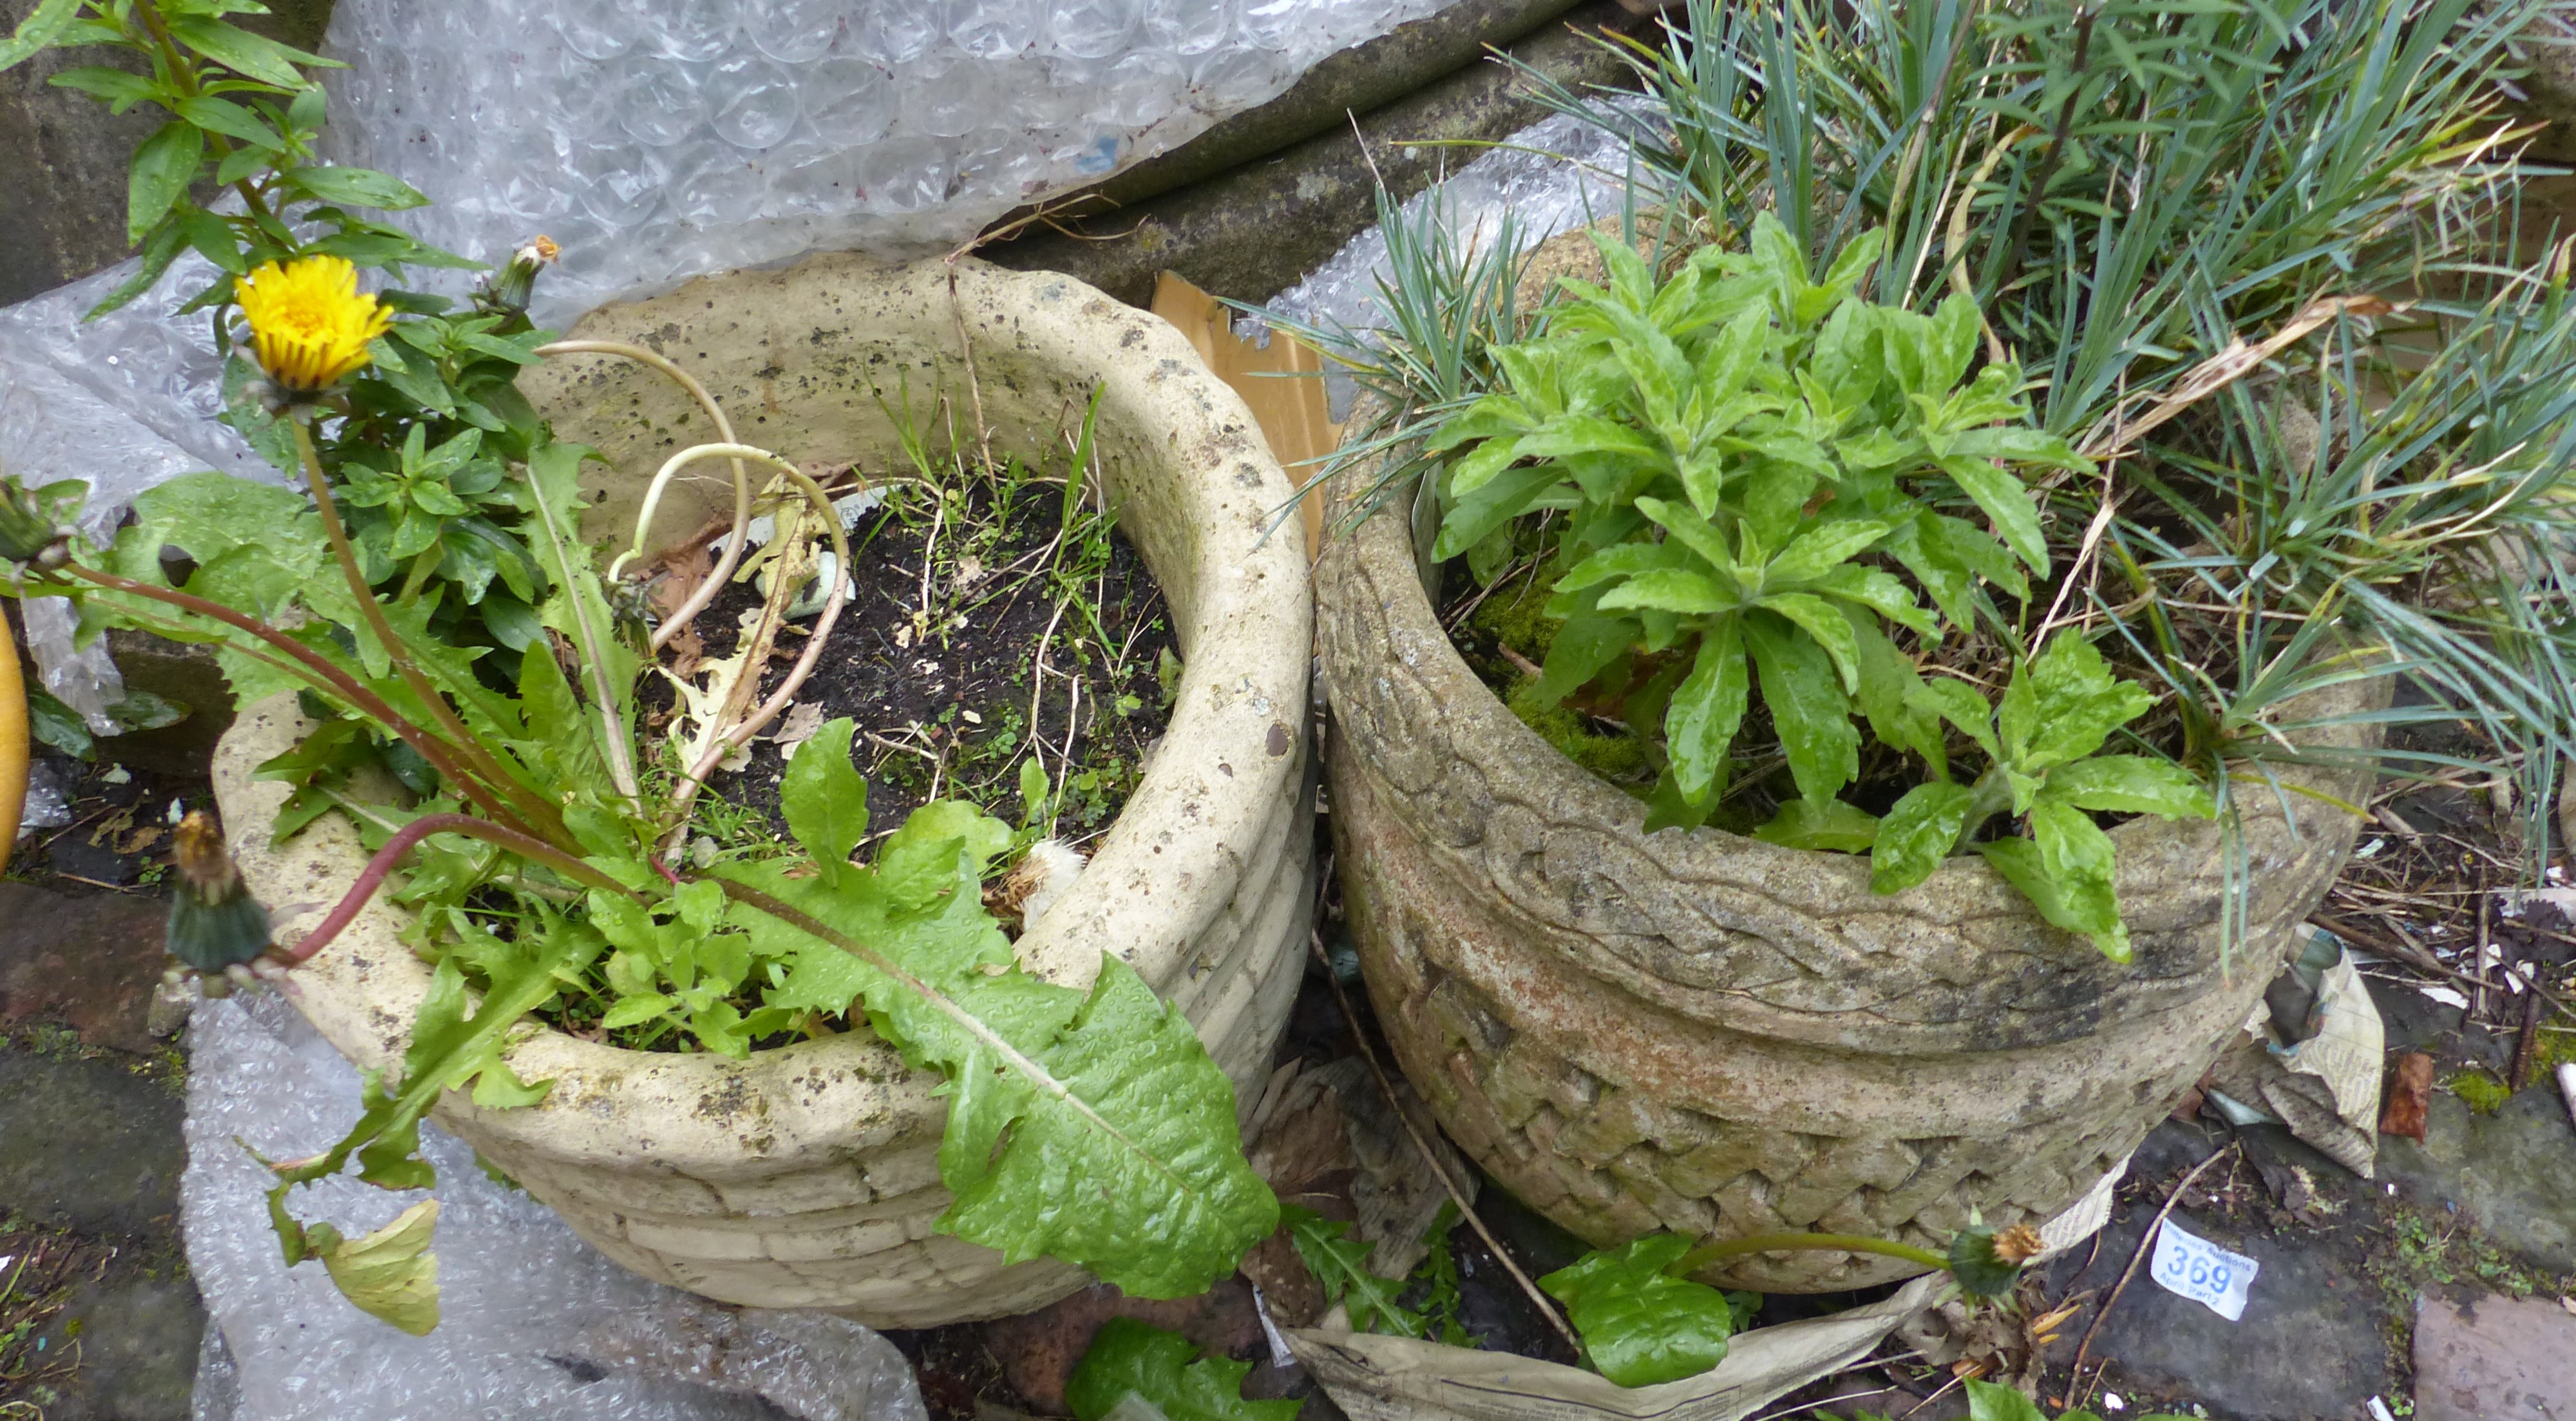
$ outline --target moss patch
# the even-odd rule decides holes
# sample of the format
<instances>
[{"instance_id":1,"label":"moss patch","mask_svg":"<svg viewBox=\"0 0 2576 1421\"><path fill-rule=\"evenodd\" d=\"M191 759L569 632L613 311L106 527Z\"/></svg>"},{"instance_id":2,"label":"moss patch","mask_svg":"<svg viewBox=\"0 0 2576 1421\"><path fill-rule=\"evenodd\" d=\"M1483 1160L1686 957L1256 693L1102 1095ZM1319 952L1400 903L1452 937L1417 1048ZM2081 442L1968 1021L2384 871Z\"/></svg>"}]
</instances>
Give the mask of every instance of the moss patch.
<instances>
[{"instance_id":1,"label":"moss patch","mask_svg":"<svg viewBox=\"0 0 2576 1421\"><path fill-rule=\"evenodd\" d=\"M2443 1082L2443 1087L2461 1100L2475 1113L2482 1116L2493 1116L2509 1099L2512 1092L2505 1084L2482 1070L2471 1069L2455 1073Z\"/></svg>"},{"instance_id":2,"label":"moss patch","mask_svg":"<svg viewBox=\"0 0 2576 1421\"><path fill-rule=\"evenodd\" d=\"M1598 776L1616 782L1634 778L1647 768L1644 744L1633 734L1602 734L1591 730L1589 719L1561 704L1541 708L1535 695L1537 681L1525 676L1515 685L1505 702L1515 715L1576 764Z\"/></svg>"},{"instance_id":3,"label":"moss patch","mask_svg":"<svg viewBox=\"0 0 2576 1421\"><path fill-rule=\"evenodd\" d=\"M1549 591L1536 578L1524 579L1517 587L1500 591L1486 598L1468 619L1471 626L1493 637L1499 645L1509 648L1536 663L1543 663L1561 622L1545 616L1542 610L1549 599Z\"/></svg>"}]
</instances>

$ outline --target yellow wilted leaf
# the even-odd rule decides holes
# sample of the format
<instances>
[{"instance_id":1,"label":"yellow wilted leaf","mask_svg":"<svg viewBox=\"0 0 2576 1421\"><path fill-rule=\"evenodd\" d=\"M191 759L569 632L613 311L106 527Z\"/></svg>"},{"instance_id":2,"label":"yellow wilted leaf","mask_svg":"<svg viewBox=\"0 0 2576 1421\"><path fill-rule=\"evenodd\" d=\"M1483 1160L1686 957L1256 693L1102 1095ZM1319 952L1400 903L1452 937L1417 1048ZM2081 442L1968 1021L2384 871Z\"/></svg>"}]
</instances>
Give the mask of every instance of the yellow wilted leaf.
<instances>
[{"instance_id":1,"label":"yellow wilted leaf","mask_svg":"<svg viewBox=\"0 0 2576 1421\"><path fill-rule=\"evenodd\" d=\"M339 1241L324 1253L323 1260L338 1289L357 1307L412 1335L425 1335L439 1325L437 1259L429 1250L440 1203L434 1199L410 1207L382 1228L360 1239Z\"/></svg>"}]
</instances>

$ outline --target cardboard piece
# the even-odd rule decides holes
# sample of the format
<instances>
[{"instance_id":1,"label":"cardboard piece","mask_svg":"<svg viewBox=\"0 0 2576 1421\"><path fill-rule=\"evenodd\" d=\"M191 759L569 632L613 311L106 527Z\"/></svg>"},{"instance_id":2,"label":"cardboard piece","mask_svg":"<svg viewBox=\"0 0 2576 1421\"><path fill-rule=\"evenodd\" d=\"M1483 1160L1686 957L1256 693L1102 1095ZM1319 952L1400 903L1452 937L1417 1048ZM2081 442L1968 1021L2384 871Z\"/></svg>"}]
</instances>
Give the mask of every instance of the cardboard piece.
<instances>
[{"instance_id":1,"label":"cardboard piece","mask_svg":"<svg viewBox=\"0 0 2576 1421\"><path fill-rule=\"evenodd\" d=\"M1231 311L1218 300L1168 270L1160 275L1149 310L1178 329L1194 346L1211 370L1243 398L1291 483L1302 487L1314 479L1341 440L1342 426L1330 418L1320 355L1284 334L1274 334L1266 348L1233 335ZM1299 510L1310 560L1320 550L1323 521L1322 493L1318 488L1303 495Z\"/></svg>"}]
</instances>

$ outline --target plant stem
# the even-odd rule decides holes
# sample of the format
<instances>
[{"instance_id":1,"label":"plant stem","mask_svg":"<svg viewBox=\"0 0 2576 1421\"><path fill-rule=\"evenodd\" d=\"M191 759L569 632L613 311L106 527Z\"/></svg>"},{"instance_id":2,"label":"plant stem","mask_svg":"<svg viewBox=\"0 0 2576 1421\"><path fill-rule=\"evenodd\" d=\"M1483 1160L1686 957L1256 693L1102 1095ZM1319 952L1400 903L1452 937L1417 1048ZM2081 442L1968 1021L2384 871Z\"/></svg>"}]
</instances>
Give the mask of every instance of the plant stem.
<instances>
[{"instance_id":1,"label":"plant stem","mask_svg":"<svg viewBox=\"0 0 2576 1421\"><path fill-rule=\"evenodd\" d=\"M169 32L157 4L147 3L136 6L136 13L171 74L173 84L186 99L200 96L202 87L195 63L184 55ZM243 197L248 211L255 217L273 217L246 176L235 181L234 188ZM220 133L204 132L209 145L219 161L233 152L231 141Z\"/></svg>"},{"instance_id":2,"label":"plant stem","mask_svg":"<svg viewBox=\"0 0 2576 1421\"><path fill-rule=\"evenodd\" d=\"M1721 1261L1750 1254L1785 1251L1828 1251L1870 1253L1924 1265L1929 1268L1948 1271L1948 1258L1921 1248L1865 1236L1791 1232L1752 1235L1705 1244L1685 1255L1664 1271L1682 1277Z\"/></svg>"},{"instance_id":3,"label":"plant stem","mask_svg":"<svg viewBox=\"0 0 2576 1421\"><path fill-rule=\"evenodd\" d=\"M308 646L245 614L193 594L135 581L77 563L66 566L65 572L106 589L145 598L223 623L253 636L293 658L300 667L357 710L393 731L494 819L524 828L510 809L464 772L445 742L403 717L379 696Z\"/></svg>"},{"instance_id":4,"label":"plant stem","mask_svg":"<svg viewBox=\"0 0 2576 1421\"><path fill-rule=\"evenodd\" d=\"M414 661L404 643L397 638L358 563L319 463L307 416L299 414L290 421L298 452L323 528L364 622L381 644L397 674L425 706L469 766L494 791L510 800L524 818L549 840L559 844L570 842L557 808L525 787L491 756Z\"/></svg>"},{"instance_id":5,"label":"plant stem","mask_svg":"<svg viewBox=\"0 0 2576 1421\"><path fill-rule=\"evenodd\" d=\"M2012 805L2011 788L1999 765L1987 769L1973 785L1971 802L1949 853L1953 856L1967 852L1976 834L1988 819Z\"/></svg>"},{"instance_id":6,"label":"plant stem","mask_svg":"<svg viewBox=\"0 0 2576 1421\"><path fill-rule=\"evenodd\" d=\"M517 855L543 864L583 884L637 900L638 895L602 871L537 838L478 817L460 814L437 814L415 819L398 831L370 860L326 918L294 947L275 954L290 966L300 965L321 952L341 933L373 896L398 861L422 840L436 833L454 833L487 841Z\"/></svg>"}]
</instances>

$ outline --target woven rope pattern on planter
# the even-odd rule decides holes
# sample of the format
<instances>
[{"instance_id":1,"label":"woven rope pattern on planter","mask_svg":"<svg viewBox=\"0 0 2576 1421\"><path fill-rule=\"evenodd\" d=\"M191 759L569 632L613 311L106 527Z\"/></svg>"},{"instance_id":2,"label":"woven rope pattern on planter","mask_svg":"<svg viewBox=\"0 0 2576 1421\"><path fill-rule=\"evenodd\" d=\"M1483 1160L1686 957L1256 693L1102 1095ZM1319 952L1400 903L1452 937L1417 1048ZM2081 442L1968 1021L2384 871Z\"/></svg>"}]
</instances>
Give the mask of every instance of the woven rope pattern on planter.
<instances>
[{"instance_id":1,"label":"woven rope pattern on planter","mask_svg":"<svg viewBox=\"0 0 2576 1421\"><path fill-rule=\"evenodd\" d=\"M1362 934L1365 971L1389 988L1380 998L1380 1022L1402 1065L1456 1142L1521 1199L1598 1246L1666 1230L1696 1237L1804 1229L1868 1235L1940 1250L1976 1208L1989 1223L2042 1222L2079 1197L2135 1148L2193 1077L2183 1072L2101 1095L2008 1135L1837 1136L1785 1130L1761 1120L1729 1120L1664 1101L1595 1076L1542 1033L1510 1025L1511 1008L1426 956L1419 922L1412 929ZM1746 1260L1716 1278L1731 1286L1773 1290L1847 1289L1895 1280L1917 1271L1896 1260L1809 1252Z\"/></svg>"}]
</instances>

